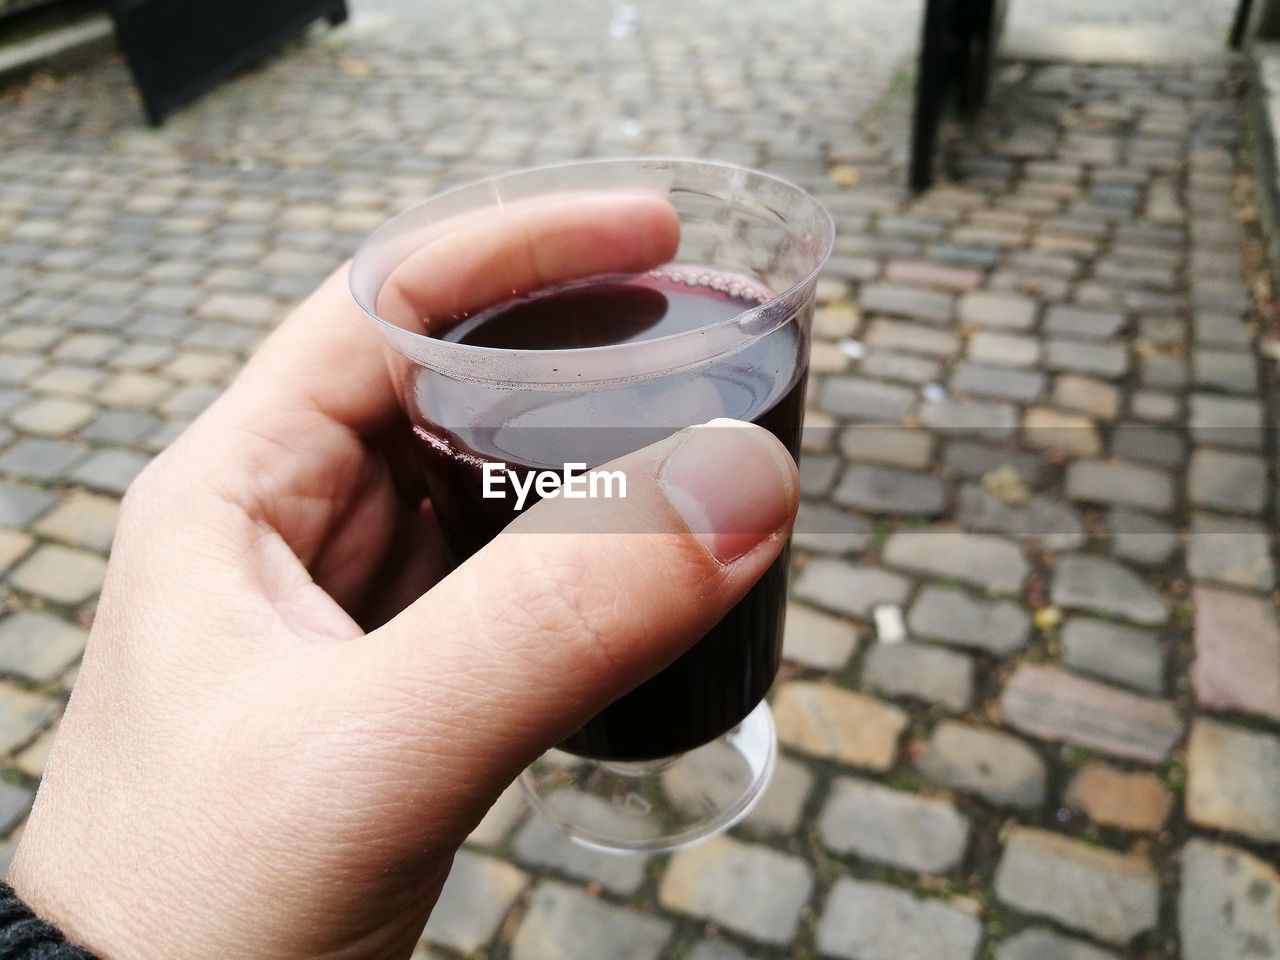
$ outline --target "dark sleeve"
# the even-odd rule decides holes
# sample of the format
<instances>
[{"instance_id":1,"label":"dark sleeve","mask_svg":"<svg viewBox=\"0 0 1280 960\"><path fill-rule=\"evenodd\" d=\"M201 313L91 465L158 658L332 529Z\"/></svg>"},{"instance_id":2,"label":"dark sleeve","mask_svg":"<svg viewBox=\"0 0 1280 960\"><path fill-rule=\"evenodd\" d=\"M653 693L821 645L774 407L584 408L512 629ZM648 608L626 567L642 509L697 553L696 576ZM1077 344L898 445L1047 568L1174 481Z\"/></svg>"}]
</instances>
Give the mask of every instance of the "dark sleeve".
<instances>
[{"instance_id":1,"label":"dark sleeve","mask_svg":"<svg viewBox=\"0 0 1280 960\"><path fill-rule=\"evenodd\" d=\"M0 882L0 960L97 960L96 956L85 948L69 943L55 926L37 917L25 903L18 897L7 883Z\"/></svg>"}]
</instances>

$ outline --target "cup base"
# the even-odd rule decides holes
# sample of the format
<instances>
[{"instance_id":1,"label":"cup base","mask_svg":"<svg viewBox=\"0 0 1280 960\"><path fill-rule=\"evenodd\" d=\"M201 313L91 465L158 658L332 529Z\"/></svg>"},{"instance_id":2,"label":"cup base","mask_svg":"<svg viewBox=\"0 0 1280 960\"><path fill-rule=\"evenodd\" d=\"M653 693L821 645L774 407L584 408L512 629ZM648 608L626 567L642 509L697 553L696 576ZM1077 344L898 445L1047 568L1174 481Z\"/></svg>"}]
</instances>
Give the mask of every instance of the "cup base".
<instances>
[{"instance_id":1,"label":"cup base","mask_svg":"<svg viewBox=\"0 0 1280 960\"><path fill-rule=\"evenodd\" d=\"M769 704L763 701L739 724L718 739L679 756L635 763L592 761L553 749L524 771L519 781L531 805L577 843L594 850L614 853L667 851L693 844L725 831L747 815L764 792L776 762L777 740Z\"/></svg>"}]
</instances>

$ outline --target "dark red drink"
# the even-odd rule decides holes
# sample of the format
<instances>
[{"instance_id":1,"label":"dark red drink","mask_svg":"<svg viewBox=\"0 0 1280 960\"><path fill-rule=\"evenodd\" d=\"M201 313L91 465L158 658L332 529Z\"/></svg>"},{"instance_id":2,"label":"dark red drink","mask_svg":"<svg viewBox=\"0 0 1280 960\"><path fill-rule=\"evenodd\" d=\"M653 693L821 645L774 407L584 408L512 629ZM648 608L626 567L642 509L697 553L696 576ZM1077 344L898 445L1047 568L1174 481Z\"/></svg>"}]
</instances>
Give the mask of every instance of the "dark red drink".
<instances>
[{"instance_id":1,"label":"dark red drink","mask_svg":"<svg viewBox=\"0 0 1280 960\"><path fill-rule=\"evenodd\" d=\"M456 559L461 562L498 534L517 514L513 493L502 500L484 496L484 464L500 462L516 472L559 468L570 461L595 466L691 424L724 417L753 421L771 431L797 456L805 387L806 325L795 318L708 368L679 376L558 392L493 390L424 370L419 372L410 409L434 411L416 427L433 505ZM745 598L683 657L611 705L560 746L575 754L601 760L646 760L675 755L709 742L736 725L763 699L779 664L788 566L786 551ZM544 291L444 325L431 317L431 334L445 341L511 350L571 350L653 339L719 324L761 303L769 292L719 274L686 271L594 279ZM574 373L590 382L590 354L578 354L585 369Z\"/></svg>"}]
</instances>

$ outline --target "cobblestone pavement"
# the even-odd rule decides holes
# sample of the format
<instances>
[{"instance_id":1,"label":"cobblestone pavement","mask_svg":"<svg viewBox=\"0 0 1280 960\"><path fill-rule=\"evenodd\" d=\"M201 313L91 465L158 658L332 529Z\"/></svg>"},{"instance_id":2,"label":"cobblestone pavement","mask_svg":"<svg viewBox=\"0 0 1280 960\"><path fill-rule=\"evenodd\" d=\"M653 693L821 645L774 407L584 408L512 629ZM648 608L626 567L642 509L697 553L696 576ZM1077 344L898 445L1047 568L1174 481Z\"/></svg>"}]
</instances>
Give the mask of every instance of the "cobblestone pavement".
<instances>
[{"instance_id":1,"label":"cobblestone pavement","mask_svg":"<svg viewBox=\"0 0 1280 960\"><path fill-rule=\"evenodd\" d=\"M449 5L432 31L361 29L305 47L222 90L157 134L140 129L121 67L112 63L0 97L0 569L6 614L0 622L0 831L20 831L91 620L120 495L136 472L212 399L270 325L387 214L445 184L496 168L579 155L664 149L764 164L822 191L839 224L838 249L819 291L802 523L783 671L773 698L785 755L766 800L729 836L668 857L606 858L569 846L507 793L461 853L420 952L431 957L735 960L826 957L856 960L1231 960L1280 954L1280 639L1273 602L1271 443L1246 259L1255 249L1238 82L1223 66L1128 68L1008 65L990 113L953 151L954 182L912 200L873 124L861 122L914 42L916 9L881 4L735 4L732 20L692 4L664 9L663 32L588 3L517 32L501 5Z\"/></svg>"}]
</instances>

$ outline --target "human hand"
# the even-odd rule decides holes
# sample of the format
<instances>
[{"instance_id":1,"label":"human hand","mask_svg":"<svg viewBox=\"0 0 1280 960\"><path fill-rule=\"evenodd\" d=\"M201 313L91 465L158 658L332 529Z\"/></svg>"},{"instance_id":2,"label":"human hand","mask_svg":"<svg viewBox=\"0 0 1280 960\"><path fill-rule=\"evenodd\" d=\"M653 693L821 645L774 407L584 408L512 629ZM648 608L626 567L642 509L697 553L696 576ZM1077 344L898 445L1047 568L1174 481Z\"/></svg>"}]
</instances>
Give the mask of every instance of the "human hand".
<instances>
[{"instance_id":1,"label":"human hand","mask_svg":"<svg viewBox=\"0 0 1280 960\"><path fill-rule=\"evenodd\" d=\"M227 392L139 477L125 499L108 573L80 675L8 880L37 913L106 958L405 958L415 944L460 844L504 787L534 758L684 651L735 603L778 555L794 513L799 483L782 445L758 428L688 431L611 464L628 473L628 497L593 504L607 522L568 535L564 500L544 501L452 574L413 466L403 462L409 437L372 323L350 302L343 270L333 276L273 334ZM671 257L678 226L664 201L632 197L550 207L475 233L478 243L451 251L499 296L580 275L649 268ZM413 308L472 289L465 270L402 275L399 292ZM698 512L697 536L680 513Z\"/></svg>"}]
</instances>

